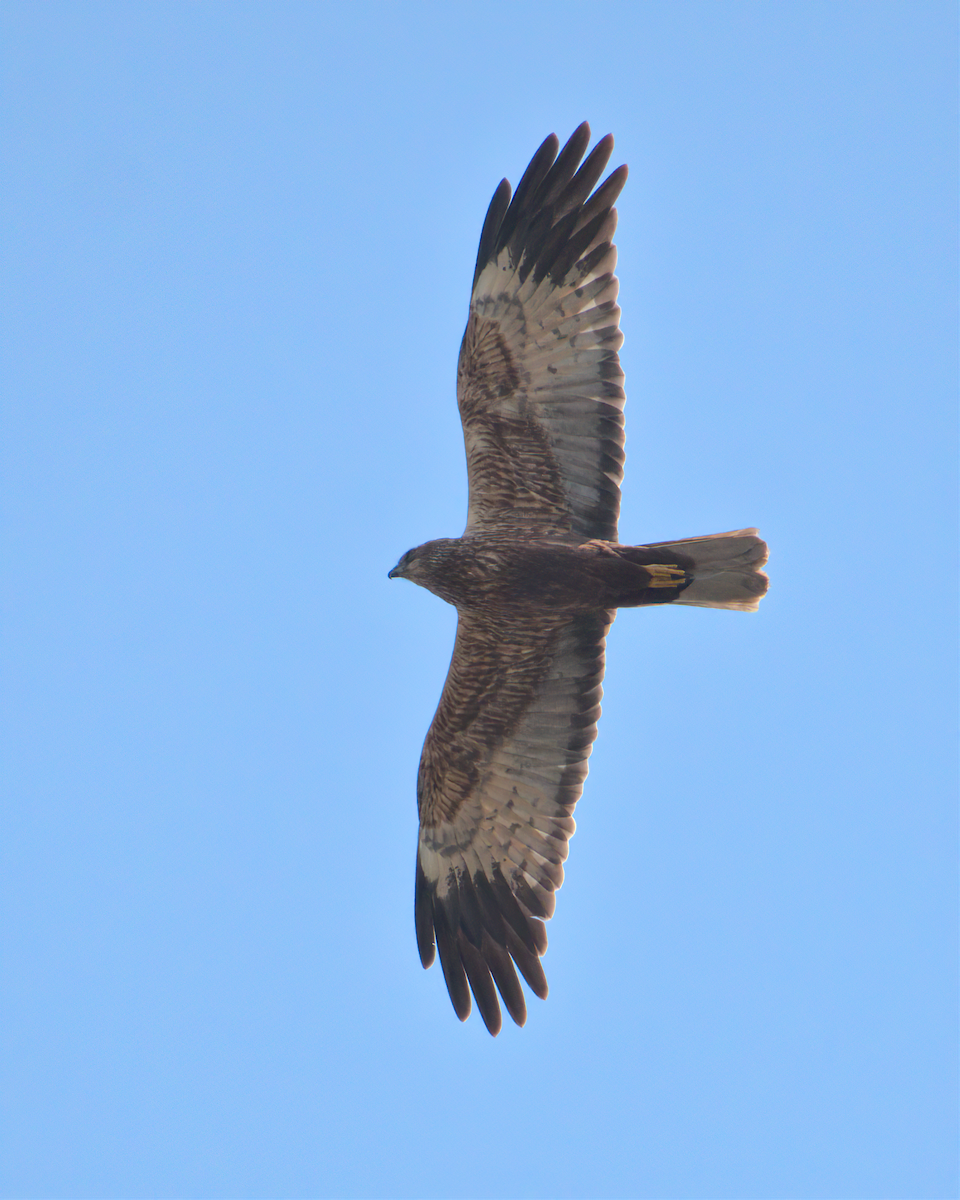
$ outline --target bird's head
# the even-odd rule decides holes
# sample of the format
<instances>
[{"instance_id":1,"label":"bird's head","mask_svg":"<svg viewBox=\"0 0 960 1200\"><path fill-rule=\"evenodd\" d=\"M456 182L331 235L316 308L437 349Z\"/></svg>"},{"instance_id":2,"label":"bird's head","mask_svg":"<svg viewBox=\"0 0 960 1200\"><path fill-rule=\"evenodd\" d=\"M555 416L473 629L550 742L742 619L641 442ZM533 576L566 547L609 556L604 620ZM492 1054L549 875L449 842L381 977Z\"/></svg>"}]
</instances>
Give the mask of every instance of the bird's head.
<instances>
[{"instance_id":1,"label":"bird's head","mask_svg":"<svg viewBox=\"0 0 960 1200\"><path fill-rule=\"evenodd\" d=\"M388 572L388 579L401 578L410 578L409 569L419 549L420 548L414 548L403 554L395 567Z\"/></svg>"},{"instance_id":2,"label":"bird's head","mask_svg":"<svg viewBox=\"0 0 960 1200\"><path fill-rule=\"evenodd\" d=\"M448 594L449 590L445 583L451 568L455 569L455 562L457 541L453 539L438 539L413 548L403 555L395 567L388 572L388 578L402 578L424 587L438 595L453 602Z\"/></svg>"}]
</instances>

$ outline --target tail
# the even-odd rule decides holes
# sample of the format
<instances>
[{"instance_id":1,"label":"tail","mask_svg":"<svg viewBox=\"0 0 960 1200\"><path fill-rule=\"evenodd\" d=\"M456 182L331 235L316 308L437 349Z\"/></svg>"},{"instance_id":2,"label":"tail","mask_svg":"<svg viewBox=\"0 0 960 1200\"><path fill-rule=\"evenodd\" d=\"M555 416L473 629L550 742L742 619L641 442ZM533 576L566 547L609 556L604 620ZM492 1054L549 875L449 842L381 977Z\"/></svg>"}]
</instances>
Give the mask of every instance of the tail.
<instances>
[{"instance_id":1,"label":"tail","mask_svg":"<svg viewBox=\"0 0 960 1200\"><path fill-rule=\"evenodd\" d=\"M663 579L653 584L653 588L661 588L662 602L744 611L756 611L768 587L768 577L761 569L768 559L767 545L757 535L757 529L749 528L720 534L636 547L618 547L618 554L650 569L654 564L666 569ZM677 594L669 595L671 582L679 584ZM676 579L681 569L684 577L682 582Z\"/></svg>"}]
</instances>

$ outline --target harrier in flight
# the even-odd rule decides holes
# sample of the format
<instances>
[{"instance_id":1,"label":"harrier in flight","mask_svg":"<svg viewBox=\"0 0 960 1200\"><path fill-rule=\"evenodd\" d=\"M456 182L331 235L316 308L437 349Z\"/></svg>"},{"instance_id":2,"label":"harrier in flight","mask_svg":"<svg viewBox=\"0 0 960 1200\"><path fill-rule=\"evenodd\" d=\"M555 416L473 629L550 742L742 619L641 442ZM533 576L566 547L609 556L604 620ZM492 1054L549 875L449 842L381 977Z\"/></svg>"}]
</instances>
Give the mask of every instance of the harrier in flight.
<instances>
[{"instance_id":1,"label":"harrier in flight","mask_svg":"<svg viewBox=\"0 0 960 1200\"><path fill-rule=\"evenodd\" d=\"M518 1026L527 1018L517 968L537 997L548 995L540 959L547 945L544 922L552 916L600 713L605 640L618 608L673 603L753 612L767 588L765 544L752 529L649 545L622 545L618 540L619 489L624 463L624 401L615 247L616 201L628 174L622 165L596 187L612 152L613 136L604 137L584 159L591 133L584 122L561 151L553 134L540 146L513 196L505 178L493 196L482 228L467 322L459 356L457 390L469 476L468 517L463 537L431 541L407 552L388 576L417 582L458 608L458 628L448 676L423 748L418 777L419 836L415 892L416 937L423 967L430 967L437 949L450 998L461 1021L471 1013L471 991L487 1028L495 1036L502 1026L498 994Z\"/></svg>"}]
</instances>

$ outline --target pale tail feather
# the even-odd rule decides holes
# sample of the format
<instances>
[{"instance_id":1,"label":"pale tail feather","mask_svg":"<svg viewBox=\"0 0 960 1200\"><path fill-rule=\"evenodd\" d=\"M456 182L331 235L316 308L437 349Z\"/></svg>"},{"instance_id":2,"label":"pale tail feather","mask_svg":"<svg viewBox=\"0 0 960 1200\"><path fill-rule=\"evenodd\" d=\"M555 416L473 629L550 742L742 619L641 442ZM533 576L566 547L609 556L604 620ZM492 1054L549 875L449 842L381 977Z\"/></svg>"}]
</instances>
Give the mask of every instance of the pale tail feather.
<instances>
[{"instance_id":1,"label":"pale tail feather","mask_svg":"<svg viewBox=\"0 0 960 1200\"><path fill-rule=\"evenodd\" d=\"M693 580L672 603L742 611L756 611L768 587L768 576L761 570L768 558L767 544L758 536L756 529L750 528L708 536L653 544L645 548L675 550L677 554L695 562L692 570L684 565L687 573L693 575Z\"/></svg>"}]
</instances>

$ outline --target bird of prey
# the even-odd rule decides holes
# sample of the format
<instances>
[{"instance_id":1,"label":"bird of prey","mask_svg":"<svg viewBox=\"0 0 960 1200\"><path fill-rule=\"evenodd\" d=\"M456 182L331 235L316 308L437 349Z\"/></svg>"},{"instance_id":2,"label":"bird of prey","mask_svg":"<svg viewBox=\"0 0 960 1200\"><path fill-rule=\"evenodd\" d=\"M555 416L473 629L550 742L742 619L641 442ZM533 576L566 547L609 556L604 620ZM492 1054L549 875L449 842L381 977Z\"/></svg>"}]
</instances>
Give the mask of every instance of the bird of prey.
<instances>
[{"instance_id":1,"label":"bird of prey","mask_svg":"<svg viewBox=\"0 0 960 1200\"><path fill-rule=\"evenodd\" d=\"M424 745L418 775L419 836L415 890L415 930L422 965L429 968L437 950L454 1011L464 1021L471 1011L471 993L492 1036L502 1028L497 992L518 1026L527 1018L516 967L536 996L546 998L547 984L540 961L547 944L544 922L552 916L599 717L606 635L619 608L672 603L752 612L767 589L766 546L754 529L631 547L618 542L619 489L624 463L624 378L621 367L614 205L628 174L622 165L596 187L613 150L613 136L602 138L584 160L591 132L583 122L561 151L555 134L543 141L513 194L506 178L495 190L482 229L456 383L469 479L468 516L463 537L430 541L405 553L388 577L412 580L458 608L458 627L447 679Z\"/></svg>"}]
</instances>

